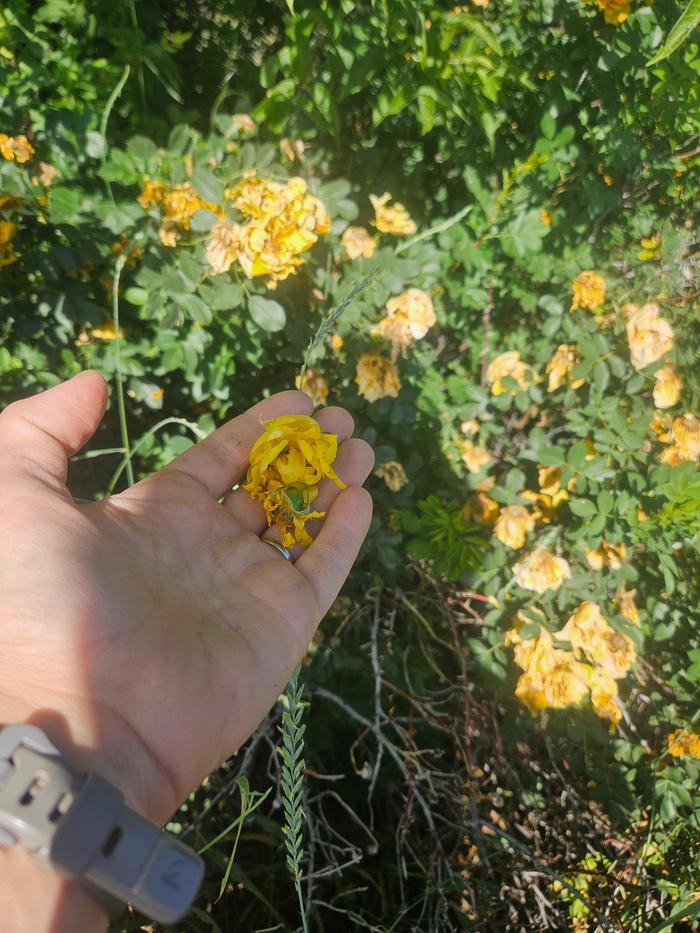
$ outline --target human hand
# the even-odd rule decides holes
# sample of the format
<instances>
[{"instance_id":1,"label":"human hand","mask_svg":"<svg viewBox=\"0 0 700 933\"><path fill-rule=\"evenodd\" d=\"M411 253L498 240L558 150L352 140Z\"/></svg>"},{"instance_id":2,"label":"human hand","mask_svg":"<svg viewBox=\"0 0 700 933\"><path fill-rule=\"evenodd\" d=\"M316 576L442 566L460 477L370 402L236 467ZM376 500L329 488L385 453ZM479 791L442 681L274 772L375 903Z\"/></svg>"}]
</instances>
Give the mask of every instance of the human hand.
<instances>
[{"instance_id":1,"label":"human hand","mask_svg":"<svg viewBox=\"0 0 700 933\"><path fill-rule=\"evenodd\" d=\"M30 719L45 729L73 765L94 769L125 791L128 803L155 822L162 823L201 780L244 742L279 695L350 570L369 525L372 499L360 486L374 465L372 451L364 441L350 438L354 422L344 409L327 408L316 415L324 430L339 435L339 451L334 467L349 487L341 492L330 480L323 480L314 508L330 510L312 545L291 563L259 539L266 531L263 509L240 488L218 502L246 474L249 447L262 430L259 418L312 411L312 402L301 392L287 391L264 400L176 458L168 467L107 500L77 506L65 487L68 459L94 434L106 404L106 384L96 372L88 372L39 395L10 405L0 416L0 508L3 530L0 547L0 723Z\"/></svg>"}]
</instances>

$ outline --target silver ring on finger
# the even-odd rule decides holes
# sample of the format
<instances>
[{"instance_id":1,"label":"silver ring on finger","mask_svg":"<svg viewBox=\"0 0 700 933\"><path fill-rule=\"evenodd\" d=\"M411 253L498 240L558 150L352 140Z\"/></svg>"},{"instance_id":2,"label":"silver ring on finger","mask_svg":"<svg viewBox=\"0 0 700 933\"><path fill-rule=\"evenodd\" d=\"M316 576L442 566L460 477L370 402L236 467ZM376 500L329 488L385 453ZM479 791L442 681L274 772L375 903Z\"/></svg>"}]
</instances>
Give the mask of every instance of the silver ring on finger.
<instances>
[{"instance_id":1,"label":"silver ring on finger","mask_svg":"<svg viewBox=\"0 0 700 933\"><path fill-rule=\"evenodd\" d=\"M289 550L281 544L271 539L265 538L262 541L277 550L286 560L291 561L291 554Z\"/></svg>"}]
</instances>

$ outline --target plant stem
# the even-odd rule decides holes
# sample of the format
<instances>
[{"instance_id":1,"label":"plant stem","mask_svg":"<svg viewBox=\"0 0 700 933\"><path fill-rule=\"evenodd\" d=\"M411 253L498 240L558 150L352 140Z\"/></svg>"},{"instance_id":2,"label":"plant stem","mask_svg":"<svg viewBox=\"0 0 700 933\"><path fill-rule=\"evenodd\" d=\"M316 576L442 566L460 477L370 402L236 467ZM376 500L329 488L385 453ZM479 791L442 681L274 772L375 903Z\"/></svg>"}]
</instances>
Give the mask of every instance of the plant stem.
<instances>
[{"instance_id":1,"label":"plant stem","mask_svg":"<svg viewBox=\"0 0 700 933\"><path fill-rule=\"evenodd\" d=\"M134 475L132 465L124 398L123 377L121 366L121 356L120 349L121 339L119 323L119 283L122 270L126 261L126 255L122 254L117 259L113 281L112 297L113 315L116 338L116 375L118 408L122 445L125 451L127 480L129 486L134 485Z\"/></svg>"}]
</instances>

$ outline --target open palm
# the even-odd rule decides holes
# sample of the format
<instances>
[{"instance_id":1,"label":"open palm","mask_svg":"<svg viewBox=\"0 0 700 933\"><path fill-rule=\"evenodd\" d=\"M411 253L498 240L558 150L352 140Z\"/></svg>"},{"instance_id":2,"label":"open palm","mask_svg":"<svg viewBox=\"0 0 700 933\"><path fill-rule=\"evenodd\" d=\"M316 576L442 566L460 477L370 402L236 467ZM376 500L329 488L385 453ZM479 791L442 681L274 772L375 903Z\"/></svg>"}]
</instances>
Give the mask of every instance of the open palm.
<instances>
[{"instance_id":1,"label":"open palm","mask_svg":"<svg viewBox=\"0 0 700 933\"><path fill-rule=\"evenodd\" d=\"M324 430L338 434L340 444L335 467L349 488L341 492L328 480L321 484L317 507L330 510L311 547L287 560L260 537L275 537L275 529L266 530L262 509L240 488L221 499L245 474L250 446L262 430L259 418L312 413L311 401L300 392L283 392L258 404L173 461L168 467L120 494L99 502L76 506L65 486L67 460L94 432L104 410L106 386L92 371L38 396L10 405L0 416L0 503L4 531L0 543L0 664L10 673L1 686L5 708L61 733L88 766L97 764L106 776L125 788L133 804L152 819L162 822L198 783L251 734L281 690L347 575L369 525L372 501L360 486L372 468L373 454L363 441L351 438L353 420L343 409L327 408L316 415Z\"/></svg>"}]
</instances>

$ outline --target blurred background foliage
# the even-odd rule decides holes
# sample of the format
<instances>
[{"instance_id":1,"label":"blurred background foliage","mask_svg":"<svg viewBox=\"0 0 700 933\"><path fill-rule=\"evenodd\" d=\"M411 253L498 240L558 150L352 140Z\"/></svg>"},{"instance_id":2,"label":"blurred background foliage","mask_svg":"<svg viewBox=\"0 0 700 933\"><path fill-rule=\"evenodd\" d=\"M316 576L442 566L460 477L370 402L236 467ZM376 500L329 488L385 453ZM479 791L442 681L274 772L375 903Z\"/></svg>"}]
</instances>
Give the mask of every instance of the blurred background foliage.
<instances>
[{"instance_id":1,"label":"blurred background foliage","mask_svg":"<svg viewBox=\"0 0 700 933\"><path fill-rule=\"evenodd\" d=\"M648 67L687 4L669 0L475 0L462 6L417 0L218 2L15 0L0 15L0 383L5 403L92 366L124 388L133 470L143 476L261 396L294 385L307 346L329 312L375 267L378 279L353 300L309 359L323 399L346 406L377 453L374 525L358 567L307 657L306 910L313 930L649 930L696 898L700 763L692 745L700 667L698 547L700 416L697 205L700 150L698 41L695 32L664 59ZM203 846L237 817L241 776L271 796L246 820L226 892L216 900L229 855L230 839L209 848L209 884L183 930L295 929L300 921L284 864L276 735L280 706L246 747L190 799L171 827ZM300 175L331 218L295 273L275 286L237 265L215 275L209 250L216 224L236 214L229 191L251 170L280 184ZM533 715L514 694L524 675L514 660L518 641L553 636L584 602L595 604L636 659L615 677L615 710L605 718L589 695ZM72 489L85 499L124 489L126 440L113 403L92 446L72 464ZM437 320L400 348L380 334L387 303L414 288L427 295ZM569 575L542 592L524 585L513 566L541 548L565 561ZM145 180L195 193L170 245L162 240L163 200L145 198ZM370 402L356 379L358 359L379 352L401 385ZM387 192L405 207L415 233L384 232L369 198ZM681 384L670 405L658 404L659 368L670 362ZM343 237L349 225L367 230L366 255L352 258ZM644 336L633 320L650 303L658 309ZM554 353L569 347L570 362L552 378ZM662 341L641 366L634 347ZM593 297L572 283L593 272Z\"/></svg>"}]
</instances>

